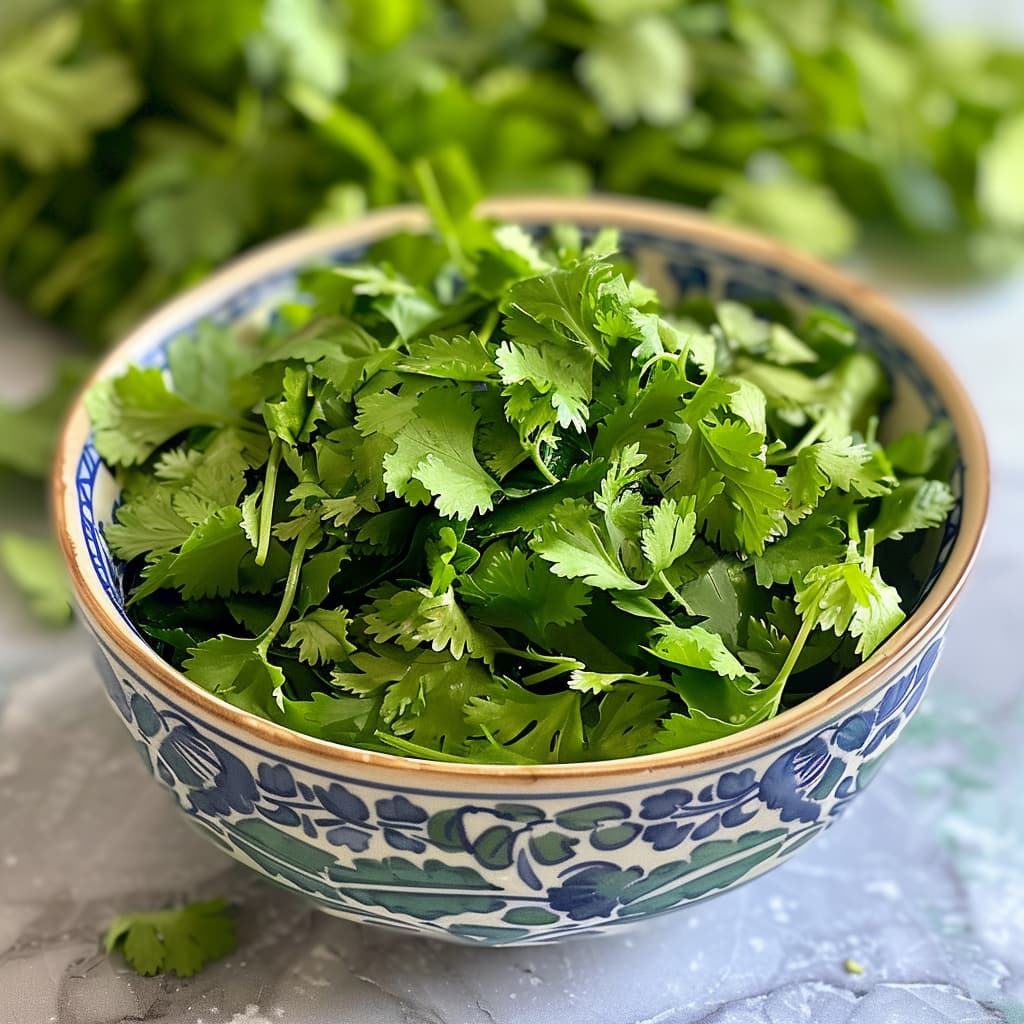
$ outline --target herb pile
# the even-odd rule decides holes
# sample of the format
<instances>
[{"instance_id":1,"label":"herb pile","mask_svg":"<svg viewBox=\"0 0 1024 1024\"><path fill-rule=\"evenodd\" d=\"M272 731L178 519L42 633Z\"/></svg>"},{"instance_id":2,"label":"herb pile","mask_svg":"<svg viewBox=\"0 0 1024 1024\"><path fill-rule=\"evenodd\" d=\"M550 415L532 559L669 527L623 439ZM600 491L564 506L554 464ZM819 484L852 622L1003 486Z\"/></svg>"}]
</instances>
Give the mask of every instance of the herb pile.
<instances>
[{"instance_id":1,"label":"herb pile","mask_svg":"<svg viewBox=\"0 0 1024 1024\"><path fill-rule=\"evenodd\" d=\"M0 281L33 309L90 339L115 337L162 298L188 285L243 247L310 221L353 218L367 206L397 202L413 194L406 167L423 155L477 176L486 193L607 190L652 195L707 207L828 256L844 252L862 229L915 242L915 263L940 249L999 266L1020 251L1024 217L1019 181L1024 170L1024 53L1011 44L926 33L910 3L897 0L230 0L6 0L0 8Z\"/></svg>"},{"instance_id":2,"label":"herb pile","mask_svg":"<svg viewBox=\"0 0 1024 1024\"><path fill-rule=\"evenodd\" d=\"M869 654L898 626L921 587L909 568L930 569L926 530L942 523L951 507L948 424L881 445L876 426L889 383L844 321L820 309L797 319L787 310L689 298L668 313L617 252L616 234L603 230L587 245L568 227L538 245L518 227L457 219L438 208L446 238L400 236L381 243L364 265L311 269L302 283L305 300L283 304L265 329L228 330L208 325L170 345L168 371L135 368L95 386L87 398L98 450L119 472L125 498L105 538L128 567L131 615L161 654L223 700L304 733L366 748L452 761L542 763L614 758L680 747L744 730L823 687Z\"/></svg>"}]
</instances>

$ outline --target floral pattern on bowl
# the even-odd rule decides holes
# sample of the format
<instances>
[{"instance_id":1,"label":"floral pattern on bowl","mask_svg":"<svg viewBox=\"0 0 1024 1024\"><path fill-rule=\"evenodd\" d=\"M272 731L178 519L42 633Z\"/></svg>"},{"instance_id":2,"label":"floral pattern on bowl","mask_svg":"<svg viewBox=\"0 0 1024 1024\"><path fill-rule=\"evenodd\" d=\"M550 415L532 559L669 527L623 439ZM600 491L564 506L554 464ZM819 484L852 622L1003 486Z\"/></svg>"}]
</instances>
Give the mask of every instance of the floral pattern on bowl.
<instances>
[{"instance_id":1,"label":"floral pattern on bowl","mask_svg":"<svg viewBox=\"0 0 1024 1024\"><path fill-rule=\"evenodd\" d=\"M937 638L904 674L853 711L794 742L724 767L647 786L535 795L516 790L489 792L487 800L370 783L354 776L316 770L294 758L273 757L194 716L138 676L107 647L102 665L107 692L133 735L144 764L172 794L183 813L231 855L342 917L488 944L552 942L574 934L595 934L704 899L779 864L836 818L869 781L923 695L941 647Z\"/></svg>"},{"instance_id":2,"label":"floral pattern on bowl","mask_svg":"<svg viewBox=\"0 0 1024 1024\"><path fill-rule=\"evenodd\" d=\"M920 701L934 668L953 599L971 564L985 512L987 466L977 419L942 361L885 305L836 273L767 243L659 205L593 199L508 201L497 213L530 226L571 219L591 229L607 222L623 227L623 246L648 278L671 292L697 288L718 297L774 296L795 306L828 305L846 315L895 376L898 427L920 428L939 415L952 417L962 454L952 482L959 503L933 545L934 566L920 608L871 661L793 711L738 737L668 754L594 765L523 768L440 765L348 749L294 734L224 704L165 666L140 637L125 614L121 572L102 539L119 498L114 480L93 449L80 405L65 430L56 479L59 527L85 621L98 641L107 693L136 742L142 760L196 827L231 856L331 913L357 921L478 944L544 943L607 932L709 898L779 865L838 817L866 786ZM375 237L424 223L421 213L405 209L380 213L355 226L300 234L244 259L156 314L115 351L99 372L114 373L127 363L163 366L168 342L206 317L231 323L260 315L295 290L295 271L312 262L356 260Z\"/></svg>"}]
</instances>

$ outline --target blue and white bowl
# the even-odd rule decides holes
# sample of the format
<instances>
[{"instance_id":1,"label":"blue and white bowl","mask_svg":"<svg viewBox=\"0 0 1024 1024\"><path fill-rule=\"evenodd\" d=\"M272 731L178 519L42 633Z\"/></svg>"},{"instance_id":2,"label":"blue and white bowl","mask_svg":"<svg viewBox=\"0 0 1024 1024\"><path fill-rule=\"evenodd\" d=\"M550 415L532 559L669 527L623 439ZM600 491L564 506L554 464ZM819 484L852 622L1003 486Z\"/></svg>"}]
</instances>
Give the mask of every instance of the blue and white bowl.
<instances>
[{"instance_id":1,"label":"blue and white bowl","mask_svg":"<svg viewBox=\"0 0 1024 1024\"><path fill-rule=\"evenodd\" d=\"M586 199L519 199L493 203L489 213L531 227L571 221L586 229L614 224L645 279L672 294L694 289L722 298L774 297L795 306L831 306L849 318L895 378L889 430L919 428L944 415L954 425L960 456L953 483L958 503L936 547L927 593L903 626L865 663L807 702L737 736L667 753L607 762L533 767L444 764L358 750L300 735L228 705L191 682L156 656L125 615L121 575L102 538L118 498L117 485L92 446L85 408L77 403L64 430L55 475L55 502L59 531L85 622L99 645L107 691L147 766L195 826L231 856L331 913L350 919L468 943L516 945L600 934L706 899L779 865L836 819L868 783L918 705L937 661L947 620L979 545L987 504L989 467L978 419L954 374L931 345L881 298L841 274L773 243L666 205L597 197ZM296 271L313 263L356 261L371 242L400 230L423 230L427 219L418 209L400 208L375 213L356 224L303 232L255 251L161 309L112 352L97 376L118 374L129 364L162 365L169 341L207 317L226 323L259 316L296 291Z\"/></svg>"}]
</instances>

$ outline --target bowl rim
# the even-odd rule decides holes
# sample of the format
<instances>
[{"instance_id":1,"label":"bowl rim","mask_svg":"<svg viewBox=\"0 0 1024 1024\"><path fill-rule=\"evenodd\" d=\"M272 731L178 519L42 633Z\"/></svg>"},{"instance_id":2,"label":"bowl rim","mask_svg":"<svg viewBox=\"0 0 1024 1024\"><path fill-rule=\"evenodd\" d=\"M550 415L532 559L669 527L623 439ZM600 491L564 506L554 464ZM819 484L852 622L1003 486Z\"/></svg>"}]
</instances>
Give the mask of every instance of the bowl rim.
<instances>
[{"instance_id":1,"label":"bowl rim","mask_svg":"<svg viewBox=\"0 0 1024 1024\"><path fill-rule=\"evenodd\" d=\"M187 679L130 630L94 576L79 521L76 479L78 464L91 429L82 398L93 383L123 369L156 338L208 313L209 309L249 285L316 261L336 249L369 243L401 230L422 230L430 225L426 211L415 204L381 208L349 224L301 229L247 251L198 284L158 307L108 352L79 391L62 427L51 482L51 500L58 537L78 602L86 617L129 663L143 669L184 704L257 741L332 763L442 776L447 780L552 781L561 779L619 777L702 766L768 748L848 706L909 664L947 619L975 561L984 530L990 491L989 457L979 417L957 375L933 343L890 302L872 288L837 269L757 233L714 221L704 214L672 203L595 193L587 197L523 196L489 200L479 205L482 214L525 225L564 222L593 227L609 225L672 240L705 243L763 265L780 268L836 297L888 333L927 376L942 398L959 441L964 483L960 529L946 564L918 608L871 657L814 696L770 720L730 736L671 751L609 760L538 765L503 765L434 761L361 749L308 736L235 707Z\"/></svg>"}]
</instances>

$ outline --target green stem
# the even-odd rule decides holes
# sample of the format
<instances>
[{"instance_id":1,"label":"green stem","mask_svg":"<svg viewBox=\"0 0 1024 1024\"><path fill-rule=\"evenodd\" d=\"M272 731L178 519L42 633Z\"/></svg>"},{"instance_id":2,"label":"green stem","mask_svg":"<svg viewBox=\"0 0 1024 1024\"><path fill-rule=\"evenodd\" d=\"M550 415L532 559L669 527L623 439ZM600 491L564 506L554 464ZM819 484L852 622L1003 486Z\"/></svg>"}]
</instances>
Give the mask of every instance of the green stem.
<instances>
[{"instance_id":1,"label":"green stem","mask_svg":"<svg viewBox=\"0 0 1024 1024\"><path fill-rule=\"evenodd\" d=\"M273 443L268 458L263 496L260 511L260 524L256 558L256 564L262 567L265 563L268 556L276 488L279 467L282 455L282 442L278 437Z\"/></svg>"},{"instance_id":2,"label":"green stem","mask_svg":"<svg viewBox=\"0 0 1024 1024\"><path fill-rule=\"evenodd\" d=\"M555 677L562 675L583 667L579 662L568 663L563 660L547 669L542 670L522 678L522 685L527 686L534 685Z\"/></svg>"},{"instance_id":3,"label":"green stem","mask_svg":"<svg viewBox=\"0 0 1024 1024\"><path fill-rule=\"evenodd\" d=\"M791 450L789 454L794 455L804 448L818 440L824 429L825 422L823 419L816 422L812 428L810 428L795 446Z\"/></svg>"},{"instance_id":4,"label":"green stem","mask_svg":"<svg viewBox=\"0 0 1024 1024\"><path fill-rule=\"evenodd\" d=\"M485 320L479 331L477 332L477 336L482 343L486 344L489 340L497 324L499 315L499 311L497 306L492 306L489 311Z\"/></svg>"},{"instance_id":5,"label":"green stem","mask_svg":"<svg viewBox=\"0 0 1024 1024\"><path fill-rule=\"evenodd\" d=\"M537 440L533 445L530 450L532 460L539 471L548 483L553 485L561 482L551 472L546 465L541 457L540 450L541 441Z\"/></svg>"},{"instance_id":6,"label":"green stem","mask_svg":"<svg viewBox=\"0 0 1024 1024\"><path fill-rule=\"evenodd\" d=\"M472 268L461 246L456 225L444 198L431 165L425 158L417 158L412 165L412 173L421 197L430 212L452 260L463 273L470 277Z\"/></svg>"},{"instance_id":7,"label":"green stem","mask_svg":"<svg viewBox=\"0 0 1024 1024\"><path fill-rule=\"evenodd\" d=\"M785 660L771 686L775 691L770 713L767 718L774 717L778 710L784 685L796 664L815 624L814 619L809 617L804 620Z\"/></svg>"},{"instance_id":8,"label":"green stem","mask_svg":"<svg viewBox=\"0 0 1024 1024\"><path fill-rule=\"evenodd\" d=\"M854 508L849 511L847 520L848 532L849 537L858 548L861 541L861 537L859 529L858 511ZM871 545L873 554L873 535Z\"/></svg>"},{"instance_id":9,"label":"green stem","mask_svg":"<svg viewBox=\"0 0 1024 1024\"><path fill-rule=\"evenodd\" d=\"M258 649L264 659L266 658L269 648L285 623L291 611L297 591L303 562L310 540L319 527L318 521L311 521L297 537L292 554L284 593L277 614L265 631L260 635Z\"/></svg>"},{"instance_id":10,"label":"green stem","mask_svg":"<svg viewBox=\"0 0 1024 1024\"><path fill-rule=\"evenodd\" d=\"M693 614L685 600L679 592L669 581L664 571L658 572L658 578L668 592L683 609L689 614Z\"/></svg>"},{"instance_id":11,"label":"green stem","mask_svg":"<svg viewBox=\"0 0 1024 1024\"><path fill-rule=\"evenodd\" d=\"M679 363L681 356L686 354L684 349L684 353L660 353L650 358L642 367L638 378L642 380L649 370L659 362L669 362L675 365Z\"/></svg>"}]
</instances>

